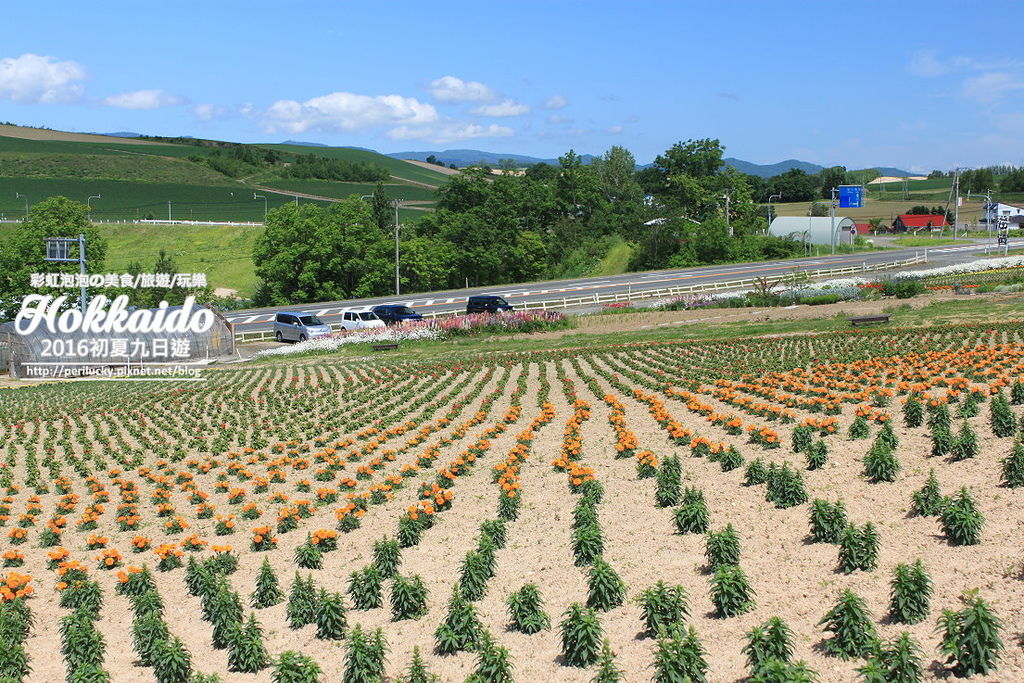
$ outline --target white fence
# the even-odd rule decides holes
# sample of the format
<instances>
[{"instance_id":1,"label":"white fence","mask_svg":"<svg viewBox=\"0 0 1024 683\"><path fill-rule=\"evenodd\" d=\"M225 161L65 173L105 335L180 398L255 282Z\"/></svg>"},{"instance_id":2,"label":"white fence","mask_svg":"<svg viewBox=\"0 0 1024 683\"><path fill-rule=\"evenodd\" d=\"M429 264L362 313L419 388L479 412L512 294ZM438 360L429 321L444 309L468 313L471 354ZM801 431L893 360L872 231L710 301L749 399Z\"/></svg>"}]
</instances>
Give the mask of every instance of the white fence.
<instances>
[{"instance_id":1,"label":"white fence","mask_svg":"<svg viewBox=\"0 0 1024 683\"><path fill-rule=\"evenodd\" d=\"M700 283L655 289L630 290L605 294L597 293L580 297L560 297L516 305L517 310L557 310L579 306L592 306L660 298L669 298L691 294L749 288L760 282L774 283L794 280L794 272L775 275L720 282ZM815 279L837 277L846 275L851 276L888 269L928 263L926 252L908 259L870 264L865 262L860 265L831 269L801 270L795 271L797 278ZM235 333L236 342L263 341L275 338L272 331ZM462 309L422 313L424 318L432 319L462 314ZM335 323L330 326L335 331L339 331L342 325Z\"/></svg>"}]
</instances>

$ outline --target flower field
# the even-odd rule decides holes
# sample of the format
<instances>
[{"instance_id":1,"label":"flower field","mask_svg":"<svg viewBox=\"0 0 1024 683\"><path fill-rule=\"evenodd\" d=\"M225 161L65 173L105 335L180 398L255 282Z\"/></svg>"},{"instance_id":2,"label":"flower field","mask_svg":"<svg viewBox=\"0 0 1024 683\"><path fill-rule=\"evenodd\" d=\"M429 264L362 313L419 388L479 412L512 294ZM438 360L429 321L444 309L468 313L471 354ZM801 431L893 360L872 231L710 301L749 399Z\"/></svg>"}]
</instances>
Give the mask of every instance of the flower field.
<instances>
[{"instance_id":1,"label":"flower field","mask_svg":"<svg viewBox=\"0 0 1024 683\"><path fill-rule=\"evenodd\" d=\"M381 680L566 681L915 681L969 674L982 681L1024 680L1024 445L1024 324L1006 324L568 349L411 362L344 363L324 357L212 372L203 383L69 383L0 391L0 630L0 679L14 681L364 681Z\"/></svg>"}]
</instances>

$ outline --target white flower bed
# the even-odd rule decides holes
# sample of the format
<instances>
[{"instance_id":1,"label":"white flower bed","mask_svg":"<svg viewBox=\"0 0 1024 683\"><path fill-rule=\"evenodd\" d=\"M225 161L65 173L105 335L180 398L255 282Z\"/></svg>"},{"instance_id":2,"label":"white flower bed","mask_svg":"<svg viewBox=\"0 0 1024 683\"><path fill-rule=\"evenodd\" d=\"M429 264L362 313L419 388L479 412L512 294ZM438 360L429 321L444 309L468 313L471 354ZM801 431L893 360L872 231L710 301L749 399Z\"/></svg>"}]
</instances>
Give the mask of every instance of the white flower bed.
<instances>
[{"instance_id":1,"label":"white flower bed","mask_svg":"<svg viewBox=\"0 0 1024 683\"><path fill-rule=\"evenodd\" d=\"M435 340L443 339L445 335L438 330L427 326L419 326L410 329L399 327L375 328L338 334L274 348L259 352L254 357L280 356L315 351L332 351L349 344L370 344L393 343L404 341Z\"/></svg>"},{"instance_id":2,"label":"white flower bed","mask_svg":"<svg viewBox=\"0 0 1024 683\"><path fill-rule=\"evenodd\" d=\"M908 273L907 276L918 277L926 277L951 275L984 271L1001 268L1016 267L1024 266L1024 256L1011 256L1002 258L982 259L966 263L956 264Z\"/></svg>"}]
</instances>

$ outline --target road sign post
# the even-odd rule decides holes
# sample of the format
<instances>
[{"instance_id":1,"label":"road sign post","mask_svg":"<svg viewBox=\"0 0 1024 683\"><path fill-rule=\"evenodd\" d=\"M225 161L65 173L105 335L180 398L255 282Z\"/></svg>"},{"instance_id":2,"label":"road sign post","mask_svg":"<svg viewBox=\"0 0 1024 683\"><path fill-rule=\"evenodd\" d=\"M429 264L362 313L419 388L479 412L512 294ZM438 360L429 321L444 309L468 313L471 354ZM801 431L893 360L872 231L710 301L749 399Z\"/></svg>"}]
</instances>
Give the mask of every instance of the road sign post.
<instances>
[{"instance_id":1,"label":"road sign post","mask_svg":"<svg viewBox=\"0 0 1024 683\"><path fill-rule=\"evenodd\" d=\"M84 234L80 234L77 239L73 238L46 238L46 252L45 261L56 262L79 262L83 283L80 290L80 307L84 316L87 303L87 288L84 283L86 272L86 240ZM77 242L78 248L78 257L72 257L73 247Z\"/></svg>"}]
</instances>

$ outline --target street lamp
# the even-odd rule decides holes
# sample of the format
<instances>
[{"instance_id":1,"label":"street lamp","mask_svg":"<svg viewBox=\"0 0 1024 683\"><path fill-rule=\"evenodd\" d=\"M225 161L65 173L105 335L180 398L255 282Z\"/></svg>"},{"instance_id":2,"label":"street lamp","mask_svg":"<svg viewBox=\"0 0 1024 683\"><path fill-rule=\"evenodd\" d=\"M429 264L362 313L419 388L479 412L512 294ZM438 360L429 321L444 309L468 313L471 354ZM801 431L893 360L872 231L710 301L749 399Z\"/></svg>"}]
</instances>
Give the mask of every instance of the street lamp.
<instances>
[{"instance_id":1,"label":"street lamp","mask_svg":"<svg viewBox=\"0 0 1024 683\"><path fill-rule=\"evenodd\" d=\"M264 215L266 220L268 209L267 197L266 196L253 193L253 200L259 199L263 199L264 203Z\"/></svg>"},{"instance_id":2,"label":"street lamp","mask_svg":"<svg viewBox=\"0 0 1024 683\"><path fill-rule=\"evenodd\" d=\"M777 199L781 200L782 196L783 195L780 193L769 195L767 206L767 210L768 226L770 229L771 219L771 203L773 199Z\"/></svg>"},{"instance_id":3,"label":"street lamp","mask_svg":"<svg viewBox=\"0 0 1024 683\"><path fill-rule=\"evenodd\" d=\"M91 211L91 199L95 198L98 199L102 199L101 195L97 194L98 195L93 195L88 197L87 200L87 206Z\"/></svg>"},{"instance_id":4,"label":"street lamp","mask_svg":"<svg viewBox=\"0 0 1024 683\"><path fill-rule=\"evenodd\" d=\"M400 199L394 199L393 204L395 211L395 229L394 233L395 245L395 282L396 296L400 294L400 263L399 240L399 207L403 204L404 200Z\"/></svg>"},{"instance_id":5,"label":"street lamp","mask_svg":"<svg viewBox=\"0 0 1024 683\"><path fill-rule=\"evenodd\" d=\"M730 224L729 215L729 209L730 197L727 191L726 193L720 197L725 200L725 217L728 233L728 235L731 239L733 236L733 230Z\"/></svg>"},{"instance_id":6,"label":"street lamp","mask_svg":"<svg viewBox=\"0 0 1024 683\"><path fill-rule=\"evenodd\" d=\"M962 196L981 198L985 199L984 212L986 223L986 231L988 232L991 240L992 225L991 198L991 189L985 194L976 194L966 193ZM988 253L988 246L986 246L986 253Z\"/></svg>"},{"instance_id":7,"label":"street lamp","mask_svg":"<svg viewBox=\"0 0 1024 683\"><path fill-rule=\"evenodd\" d=\"M16 198L23 198L25 201L25 218L27 221L29 214L29 203L28 199L26 195L20 193L16 193Z\"/></svg>"}]
</instances>

